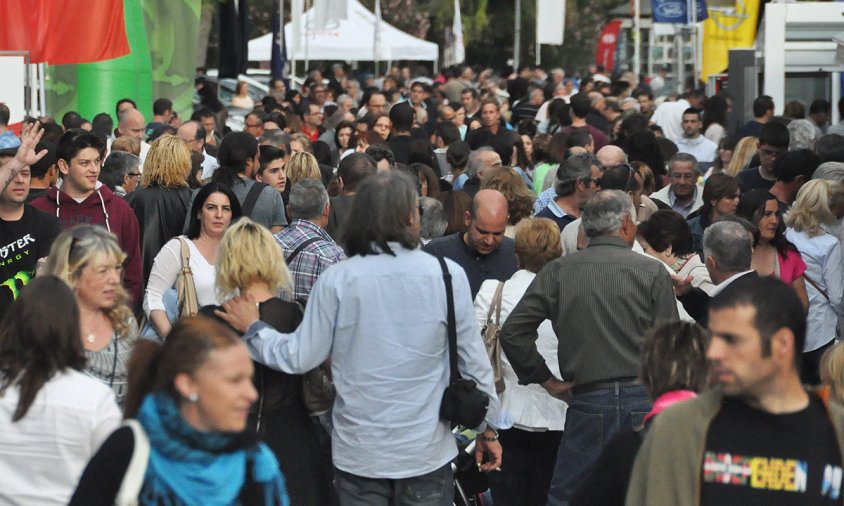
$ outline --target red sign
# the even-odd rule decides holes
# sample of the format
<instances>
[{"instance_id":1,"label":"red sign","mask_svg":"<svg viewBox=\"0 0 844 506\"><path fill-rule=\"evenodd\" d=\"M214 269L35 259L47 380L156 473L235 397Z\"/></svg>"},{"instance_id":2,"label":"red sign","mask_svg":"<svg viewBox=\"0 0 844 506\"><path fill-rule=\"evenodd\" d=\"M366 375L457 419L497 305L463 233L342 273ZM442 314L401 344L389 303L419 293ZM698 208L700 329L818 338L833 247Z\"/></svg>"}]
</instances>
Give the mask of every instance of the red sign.
<instances>
[{"instance_id":1,"label":"red sign","mask_svg":"<svg viewBox=\"0 0 844 506\"><path fill-rule=\"evenodd\" d=\"M24 1L0 0L0 19L6 20L0 34L0 50L11 51L30 51L30 63L70 64L101 61L129 54L130 50L125 27L122 1L108 0L30 0Z\"/></svg>"},{"instance_id":2,"label":"red sign","mask_svg":"<svg viewBox=\"0 0 844 506\"><path fill-rule=\"evenodd\" d=\"M607 73L612 72L615 62L615 58L618 45L618 40L622 22L621 20L612 20L605 25L600 34L598 41L596 55L596 65L600 65L604 67Z\"/></svg>"}]
</instances>

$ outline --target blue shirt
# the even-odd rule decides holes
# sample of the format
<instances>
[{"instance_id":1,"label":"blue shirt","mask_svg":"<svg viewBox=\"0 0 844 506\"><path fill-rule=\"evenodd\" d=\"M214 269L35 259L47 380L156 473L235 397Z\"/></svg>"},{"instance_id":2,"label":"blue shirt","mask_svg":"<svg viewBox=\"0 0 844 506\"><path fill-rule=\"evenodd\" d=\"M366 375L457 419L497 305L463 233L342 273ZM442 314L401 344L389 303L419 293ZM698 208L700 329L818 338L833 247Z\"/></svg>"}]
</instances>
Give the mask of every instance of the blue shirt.
<instances>
[{"instance_id":1,"label":"blue shirt","mask_svg":"<svg viewBox=\"0 0 844 506\"><path fill-rule=\"evenodd\" d=\"M331 357L333 378L337 392L333 413L334 431L332 439L334 465L339 469L365 478L400 479L422 475L438 469L454 458L457 452L454 438L447 423L439 418L440 401L449 379L448 347L446 329L447 303L442 271L436 258L420 250L408 250L391 243L395 256L386 254L357 256L329 267L316 281L302 322L294 334L281 334L263 322L256 322L248 329L245 338L254 360L289 373L304 373ZM490 399L486 422L498 428L509 426L513 418L501 412L493 384L491 367L475 317L468 281L462 269L453 261L445 260L453 280L459 369L462 376L474 380Z\"/></svg>"},{"instance_id":2,"label":"blue shirt","mask_svg":"<svg viewBox=\"0 0 844 506\"><path fill-rule=\"evenodd\" d=\"M556 197L556 191L553 186L541 192L538 197L534 204L533 208L534 214L538 213L547 207L550 203L554 201Z\"/></svg>"}]
</instances>

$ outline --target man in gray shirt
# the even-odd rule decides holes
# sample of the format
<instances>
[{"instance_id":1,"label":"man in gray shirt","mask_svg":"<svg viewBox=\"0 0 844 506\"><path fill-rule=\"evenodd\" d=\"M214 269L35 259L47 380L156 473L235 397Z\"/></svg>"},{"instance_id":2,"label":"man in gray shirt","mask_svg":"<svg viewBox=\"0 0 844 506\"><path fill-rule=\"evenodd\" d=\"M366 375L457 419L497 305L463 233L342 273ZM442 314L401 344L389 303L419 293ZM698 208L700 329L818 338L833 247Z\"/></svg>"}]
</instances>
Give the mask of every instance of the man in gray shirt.
<instances>
[{"instance_id":1,"label":"man in gray shirt","mask_svg":"<svg viewBox=\"0 0 844 506\"><path fill-rule=\"evenodd\" d=\"M672 321L678 319L671 278L662 263L630 250L637 233L635 209L627 193L616 190L604 190L592 197L584 209L582 217L583 227L591 243L584 251L555 260L541 271L506 321L500 337L503 348L522 384L539 383L554 396L567 399L569 403L563 438L559 450L548 499L548 505L567 505L572 492L601 451L602 446L620 429L638 427L650 409L647 392L637 381L641 343L646 330L659 321ZM536 347L537 328L546 319L550 319L559 341L558 352L561 373L567 382L554 378Z\"/></svg>"}]
</instances>

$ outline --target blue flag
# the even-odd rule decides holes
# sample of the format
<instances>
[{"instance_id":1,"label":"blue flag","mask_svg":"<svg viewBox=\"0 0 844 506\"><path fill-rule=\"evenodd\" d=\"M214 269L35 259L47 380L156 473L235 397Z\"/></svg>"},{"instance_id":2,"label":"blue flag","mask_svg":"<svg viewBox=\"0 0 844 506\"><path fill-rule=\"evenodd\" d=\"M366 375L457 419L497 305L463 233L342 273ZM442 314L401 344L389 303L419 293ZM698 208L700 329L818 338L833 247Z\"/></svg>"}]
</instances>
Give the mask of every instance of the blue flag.
<instances>
[{"instance_id":1,"label":"blue flag","mask_svg":"<svg viewBox=\"0 0 844 506\"><path fill-rule=\"evenodd\" d=\"M688 24L692 21L689 18L689 8L690 0L651 0L653 22L660 23L683 24ZM705 0L696 0L697 22L705 20L708 16Z\"/></svg>"},{"instance_id":2,"label":"blue flag","mask_svg":"<svg viewBox=\"0 0 844 506\"><path fill-rule=\"evenodd\" d=\"M273 78L285 80L285 84L288 85L286 78L287 70L286 44L283 26L281 22L278 7L278 3L275 3L274 12L272 20L273 39L271 55L271 73Z\"/></svg>"}]
</instances>

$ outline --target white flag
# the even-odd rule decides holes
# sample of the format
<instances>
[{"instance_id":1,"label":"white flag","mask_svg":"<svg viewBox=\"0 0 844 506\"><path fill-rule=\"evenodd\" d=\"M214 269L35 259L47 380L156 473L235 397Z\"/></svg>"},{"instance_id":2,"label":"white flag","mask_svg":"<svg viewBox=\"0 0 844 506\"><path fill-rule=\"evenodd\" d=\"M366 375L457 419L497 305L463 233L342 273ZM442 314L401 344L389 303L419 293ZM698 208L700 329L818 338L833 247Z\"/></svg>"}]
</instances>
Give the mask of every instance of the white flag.
<instances>
[{"instance_id":1,"label":"white flag","mask_svg":"<svg viewBox=\"0 0 844 506\"><path fill-rule=\"evenodd\" d=\"M565 17L565 1L559 0L537 0L537 10L536 14L537 24L537 43L541 44L558 45L562 45L564 39Z\"/></svg>"},{"instance_id":2,"label":"white flag","mask_svg":"<svg viewBox=\"0 0 844 506\"><path fill-rule=\"evenodd\" d=\"M373 47L374 60L378 61L382 59L381 50L381 26L382 18L381 11L380 0L376 0L375 7L375 19Z\"/></svg>"},{"instance_id":3,"label":"white flag","mask_svg":"<svg viewBox=\"0 0 844 506\"><path fill-rule=\"evenodd\" d=\"M348 0L314 0L314 29L319 30L332 29L336 28L336 22L348 19Z\"/></svg>"},{"instance_id":4,"label":"white flag","mask_svg":"<svg viewBox=\"0 0 844 506\"><path fill-rule=\"evenodd\" d=\"M454 39L453 56L454 61L451 64L458 64L465 61L465 51L463 35L462 22L460 10L459 0L454 0L454 4L455 10L452 31Z\"/></svg>"},{"instance_id":5,"label":"white flag","mask_svg":"<svg viewBox=\"0 0 844 506\"><path fill-rule=\"evenodd\" d=\"M303 20L304 0L292 0L291 7L292 40L290 41L290 54L294 55L292 59L295 59L304 46L302 37L307 35L303 31Z\"/></svg>"}]
</instances>

